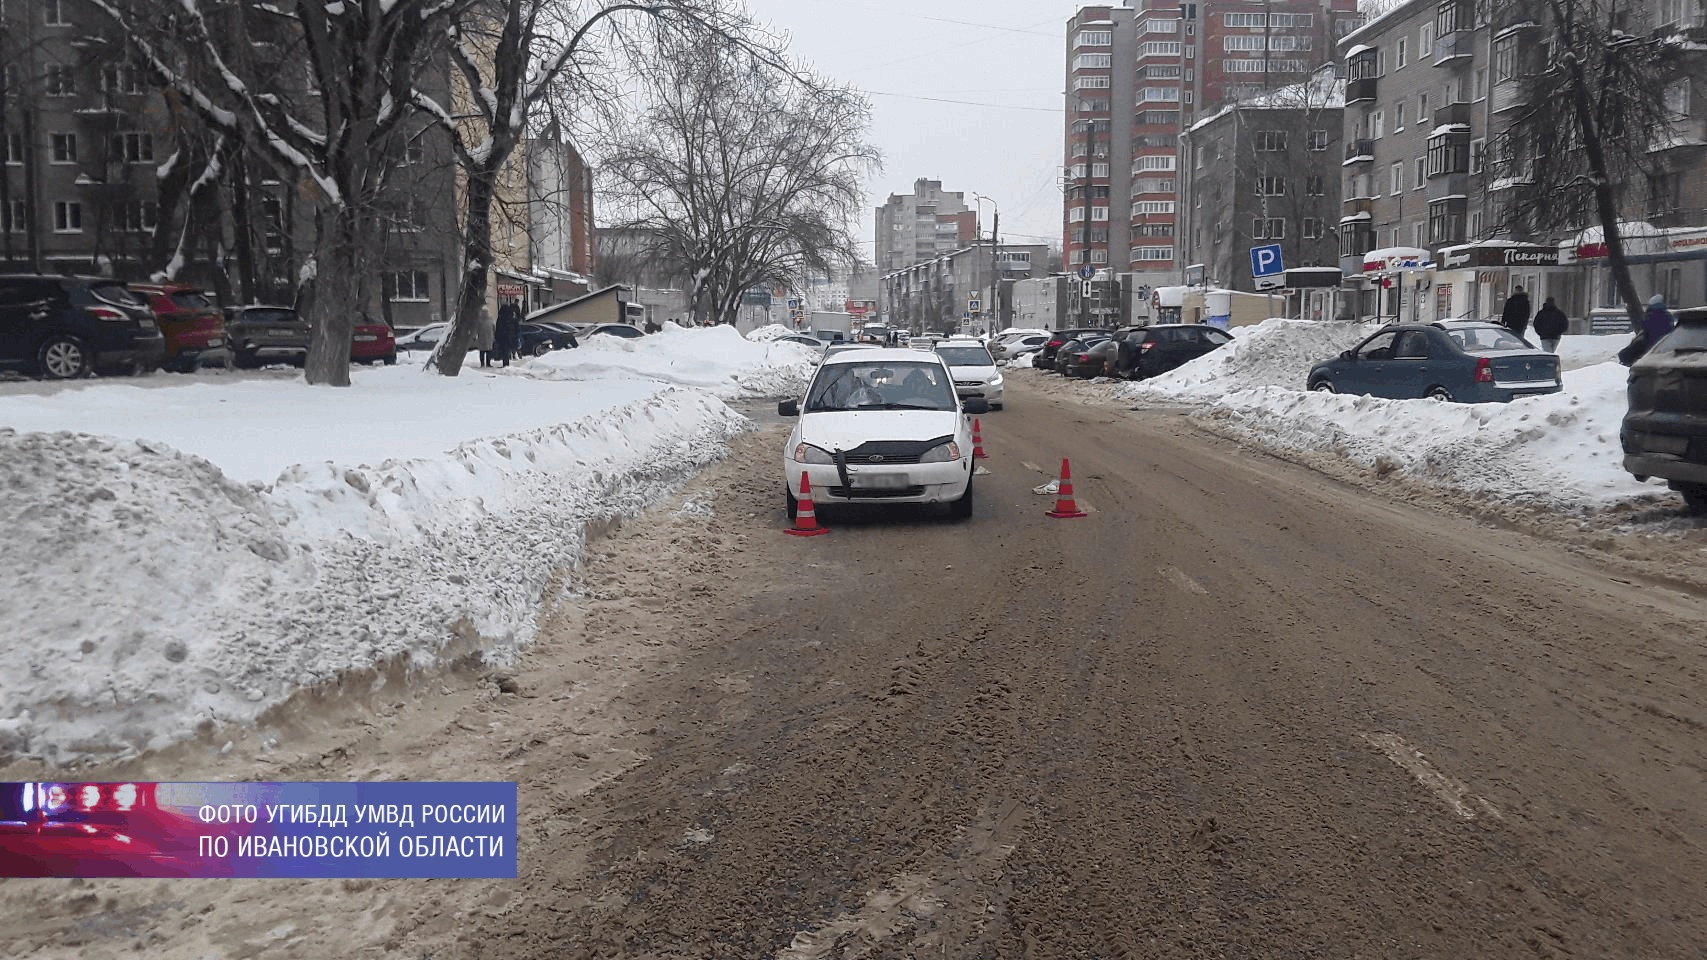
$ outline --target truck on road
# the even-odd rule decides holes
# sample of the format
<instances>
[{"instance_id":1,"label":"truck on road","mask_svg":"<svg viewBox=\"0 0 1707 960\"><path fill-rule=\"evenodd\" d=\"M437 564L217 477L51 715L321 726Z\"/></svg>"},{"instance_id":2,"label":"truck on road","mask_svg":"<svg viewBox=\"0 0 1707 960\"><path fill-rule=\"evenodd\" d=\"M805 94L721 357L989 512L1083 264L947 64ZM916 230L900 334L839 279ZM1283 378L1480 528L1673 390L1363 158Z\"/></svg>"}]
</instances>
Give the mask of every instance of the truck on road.
<instances>
[{"instance_id":1,"label":"truck on road","mask_svg":"<svg viewBox=\"0 0 1707 960\"><path fill-rule=\"evenodd\" d=\"M847 312L827 311L814 311L809 314L809 321L812 332L821 340L853 340L855 333L855 317Z\"/></svg>"}]
</instances>

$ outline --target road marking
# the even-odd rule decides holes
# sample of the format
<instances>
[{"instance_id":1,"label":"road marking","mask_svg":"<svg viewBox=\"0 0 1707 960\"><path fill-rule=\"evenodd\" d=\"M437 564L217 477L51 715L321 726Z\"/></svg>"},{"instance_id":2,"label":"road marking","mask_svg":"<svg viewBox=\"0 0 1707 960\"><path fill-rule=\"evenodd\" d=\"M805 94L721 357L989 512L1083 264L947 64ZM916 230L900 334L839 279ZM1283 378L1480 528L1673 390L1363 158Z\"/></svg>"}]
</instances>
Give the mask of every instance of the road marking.
<instances>
[{"instance_id":1,"label":"road marking","mask_svg":"<svg viewBox=\"0 0 1707 960\"><path fill-rule=\"evenodd\" d=\"M1495 819L1504 819L1497 809L1483 798L1471 794L1467 786L1443 773L1432 765L1421 752L1395 733L1362 734L1365 741L1379 749L1395 764L1409 773L1421 784L1435 794L1463 819L1472 820L1484 814Z\"/></svg>"},{"instance_id":2,"label":"road marking","mask_svg":"<svg viewBox=\"0 0 1707 960\"><path fill-rule=\"evenodd\" d=\"M1204 587L1182 571L1174 567L1159 567L1156 572L1161 576L1187 592L1203 596L1209 595L1209 591Z\"/></svg>"}]
</instances>

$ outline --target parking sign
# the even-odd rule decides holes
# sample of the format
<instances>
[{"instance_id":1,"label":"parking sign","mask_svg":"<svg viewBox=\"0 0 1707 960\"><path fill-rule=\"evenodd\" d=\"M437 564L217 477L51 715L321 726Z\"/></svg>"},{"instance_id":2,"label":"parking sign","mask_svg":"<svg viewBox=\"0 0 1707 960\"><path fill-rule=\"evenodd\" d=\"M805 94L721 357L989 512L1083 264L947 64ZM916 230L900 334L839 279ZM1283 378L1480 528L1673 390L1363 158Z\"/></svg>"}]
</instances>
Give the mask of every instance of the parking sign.
<instances>
[{"instance_id":1,"label":"parking sign","mask_svg":"<svg viewBox=\"0 0 1707 960\"><path fill-rule=\"evenodd\" d=\"M1281 246L1277 244L1252 247L1250 251L1254 285L1258 290L1271 289L1284 286L1284 269Z\"/></svg>"}]
</instances>

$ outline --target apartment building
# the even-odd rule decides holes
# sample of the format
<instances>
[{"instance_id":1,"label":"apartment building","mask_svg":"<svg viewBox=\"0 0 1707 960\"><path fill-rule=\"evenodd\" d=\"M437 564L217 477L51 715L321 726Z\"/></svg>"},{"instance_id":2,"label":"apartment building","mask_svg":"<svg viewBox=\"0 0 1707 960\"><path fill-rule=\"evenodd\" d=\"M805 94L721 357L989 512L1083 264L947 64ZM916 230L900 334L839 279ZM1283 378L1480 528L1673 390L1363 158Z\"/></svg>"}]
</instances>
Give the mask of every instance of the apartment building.
<instances>
[{"instance_id":1,"label":"apartment building","mask_svg":"<svg viewBox=\"0 0 1707 960\"><path fill-rule=\"evenodd\" d=\"M962 322L987 313L986 328L992 330L1012 325L1014 314L1013 283L1040 274L1050 252L1046 244L997 244L993 252L989 241L978 241L964 247L881 275L880 296L884 316L891 324L918 332L960 329ZM988 303L993 288L997 300L993 306Z\"/></svg>"},{"instance_id":2,"label":"apartment building","mask_svg":"<svg viewBox=\"0 0 1707 960\"><path fill-rule=\"evenodd\" d=\"M1193 122L1233 101L1251 98L1306 79L1333 59L1333 40L1357 24L1356 0L1236 0L1217 4L1127 0L1123 6L1086 6L1068 22L1065 196L1063 219L1065 261L1072 271L1086 265L1130 275L1145 287L1178 283L1182 274L1180 231L1180 137Z\"/></svg>"},{"instance_id":3,"label":"apartment building","mask_svg":"<svg viewBox=\"0 0 1707 960\"><path fill-rule=\"evenodd\" d=\"M1204 283L1243 292L1257 292L1248 254L1254 246L1279 244L1288 269L1287 287L1301 291L1296 314L1321 319L1335 313L1330 287L1339 286L1338 247L1335 231L1340 209L1340 174L1344 84L1329 68L1312 79L1229 105L1189 126L1181 142L1182 250L1185 261L1202 269Z\"/></svg>"},{"instance_id":4,"label":"apartment building","mask_svg":"<svg viewBox=\"0 0 1707 960\"><path fill-rule=\"evenodd\" d=\"M1599 225L1583 223L1559 235L1535 232L1515 210L1512 197L1530 183L1529 146L1513 125L1526 105L1525 79L1540 67L1552 33L1546 18L1523 2L1487 6L1469 0L1408 0L1344 37L1341 54L1347 79L1339 262L1358 315L1420 319L1496 316L1508 294L1521 285L1536 303L1551 295L1584 332L1591 310L1616 306ZM1643 297L1659 292L1672 303L1707 302L1707 107L1698 69L1667 93L1679 119L1669 131L1655 131L1650 151L1656 170L1644 183L1622 184L1622 219L1633 271ZM1704 21L1701 0L1649 0L1628 7L1624 29L1634 34L1700 32Z\"/></svg>"},{"instance_id":5,"label":"apartment building","mask_svg":"<svg viewBox=\"0 0 1707 960\"><path fill-rule=\"evenodd\" d=\"M888 273L960 248L976 239L976 213L968 207L964 193L944 190L941 181L921 178L915 181L913 192L909 194L891 194L884 205L876 209L874 260L879 273Z\"/></svg>"}]
</instances>

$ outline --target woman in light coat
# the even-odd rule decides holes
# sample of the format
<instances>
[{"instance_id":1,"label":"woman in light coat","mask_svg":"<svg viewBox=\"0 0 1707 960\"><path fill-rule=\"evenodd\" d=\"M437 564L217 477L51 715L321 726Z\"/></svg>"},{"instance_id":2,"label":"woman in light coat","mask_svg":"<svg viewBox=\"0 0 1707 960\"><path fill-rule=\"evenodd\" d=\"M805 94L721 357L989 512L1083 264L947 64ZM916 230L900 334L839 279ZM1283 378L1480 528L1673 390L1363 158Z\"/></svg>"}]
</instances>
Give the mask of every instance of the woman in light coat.
<instances>
[{"instance_id":1,"label":"woman in light coat","mask_svg":"<svg viewBox=\"0 0 1707 960\"><path fill-rule=\"evenodd\" d=\"M495 338L496 326L490 311L483 305L479 310L475 332L475 346L479 351L479 360L482 367L489 366Z\"/></svg>"}]
</instances>

